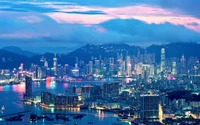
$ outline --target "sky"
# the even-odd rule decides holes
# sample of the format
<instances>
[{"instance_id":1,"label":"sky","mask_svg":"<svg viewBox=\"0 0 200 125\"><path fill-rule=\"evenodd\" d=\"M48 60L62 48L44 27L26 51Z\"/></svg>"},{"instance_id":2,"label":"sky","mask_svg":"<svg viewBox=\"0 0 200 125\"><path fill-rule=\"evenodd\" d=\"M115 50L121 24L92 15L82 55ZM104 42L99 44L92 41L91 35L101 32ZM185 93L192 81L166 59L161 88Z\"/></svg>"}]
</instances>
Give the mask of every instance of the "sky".
<instances>
[{"instance_id":1,"label":"sky","mask_svg":"<svg viewBox=\"0 0 200 125\"><path fill-rule=\"evenodd\" d=\"M200 0L0 0L0 48L6 46L17 46L25 50L28 50L39 53L52 52L66 53L78 48L86 44L93 44L116 43L123 42L133 45L148 46L152 44L164 44L174 42L200 42Z\"/></svg>"}]
</instances>

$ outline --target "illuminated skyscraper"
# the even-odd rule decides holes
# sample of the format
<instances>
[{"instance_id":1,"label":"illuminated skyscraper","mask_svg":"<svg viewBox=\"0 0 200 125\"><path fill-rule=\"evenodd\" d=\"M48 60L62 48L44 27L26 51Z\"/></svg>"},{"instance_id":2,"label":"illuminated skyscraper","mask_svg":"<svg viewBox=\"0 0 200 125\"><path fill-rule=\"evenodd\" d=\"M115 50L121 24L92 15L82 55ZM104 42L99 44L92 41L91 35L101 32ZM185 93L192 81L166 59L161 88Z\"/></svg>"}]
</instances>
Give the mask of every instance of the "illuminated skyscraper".
<instances>
[{"instance_id":1,"label":"illuminated skyscraper","mask_svg":"<svg viewBox=\"0 0 200 125\"><path fill-rule=\"evenodd\" d=\"M181 74L185 74L186 72L185 62L185 58L184 55L182 55L181 60Z\"/></svg>"},{"instance_id":2,"label":"illuminated skyscraper","mask_svg":"<svg viewBox=\"0 0 200 125\"><path fill-rule=\"evenodd\" d=\"M25 90L24 99L30 99L32 96L32 78L31 77L26 75L25 78L25 85L26 83Z\"/></svg>"},{"instance_id":3,"label":"illuminated skyscraper","mask_svg":"<svg viewBox=\"0 0 200 125\"><path fill-rule=\"evenodd\" d=\"M44 63L44 66L48 68L48 62L46 60Z\"/></svg>"},{"instance_id":4,"label":"illuminated skyscraper","mask_svg":"<svg viewBox=\"0 0 200 125\"><path fill-rule=\"evenodd\" d=\"M126 68L127 76L131 76L131 65L130 56L127 56L126 64Z\"/></svg>"},{"instance_id":5,"label":"illuminated skyscraper","mask_svg":"<svg viewBox=\"0 0 200 125\"><path fill-rule=\"evenodd\" d=\"M161 50L161 61L160 70L161 72L165 72L165 49L163 47Z\"/></svg>"},{"instance_id":6,"label":"illuminated skyscraper","mask_svg":"<svg viewBox=\"0 0 200 125\"><path fill-rule=\"evenodd\" d=\"M89 61L89 74L92 75L93 73L93 62L91 61Z\"/></svg>"},{"instance_id":7,"label":"illuminated skyscraper","mask_svg":"<svg viewBox=\"0 0 200 125\"><path fill-rule=\"evenodd\" d=\"M173 62L172 67L172 75L176 75L176 62Z\"/></svg>"},{"instance_id":8,"label":"illuminated skyscraper","mask_svg":"<svg viewBox=\"0 0 200 125\"><path fill-rule=\"evenodd\" d=\"M53 61L54 70L54 74L56 77L57 73L57 58L55 53L55 57L53 59L54 63Z\"/></svg>"}]
</instances>

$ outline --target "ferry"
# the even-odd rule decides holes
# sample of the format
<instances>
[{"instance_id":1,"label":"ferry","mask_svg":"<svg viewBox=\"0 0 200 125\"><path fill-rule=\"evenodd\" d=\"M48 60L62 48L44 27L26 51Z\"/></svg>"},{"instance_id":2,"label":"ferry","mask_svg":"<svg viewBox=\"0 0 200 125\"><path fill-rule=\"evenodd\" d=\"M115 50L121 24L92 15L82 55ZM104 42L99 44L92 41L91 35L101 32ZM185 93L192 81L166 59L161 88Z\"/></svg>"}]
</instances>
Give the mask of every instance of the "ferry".
<instances>
[{"instance_id":1,"label":"ferry","mask_svg":"<svg viewBox=\"0 0 200 125\"><path fill-rule=\"evenodd\" d=\"M2 111L3 113L5 111L5 107L3 105L1 109Z\"/></svg>"}]
</instances>

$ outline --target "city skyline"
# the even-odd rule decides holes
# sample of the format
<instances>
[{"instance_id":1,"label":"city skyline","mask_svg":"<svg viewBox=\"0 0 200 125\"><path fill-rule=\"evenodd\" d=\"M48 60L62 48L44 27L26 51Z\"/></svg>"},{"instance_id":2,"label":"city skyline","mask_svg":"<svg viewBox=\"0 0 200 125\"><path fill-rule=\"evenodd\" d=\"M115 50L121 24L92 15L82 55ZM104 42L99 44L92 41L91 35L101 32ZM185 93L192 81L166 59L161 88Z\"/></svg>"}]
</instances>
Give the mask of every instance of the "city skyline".
<instances>
[{"instance_id":1,"label":"city skyline","mask_svg":"<svg viewBox=\"0 0 200 125\"><path fill-rule=\"evenodd\" d=\"M107 2L98 0L96 1L87 0L83 1L78 0L72 1L73 0L64 1L60 0L56 1L47 0L29 1L18 0L14 1L6 0L8 1L1 1L0 16L0 25L1 27L0 34L1 47L13 45L24 49L30 46L32 47L28 50L42 52L56 52L71 51L85 44L99 44L121 42L125 42L134 45L138 45L147 46L151 44L164 44L174 42L200 42L200 22L198 10L198 6L199 1L195 0L196 1L185 0L185 2L168 0L169 1L155 0L150 1L146 0L137 0L133 1L129 0L125 1L120 0L117 2L113 0Z\"/></svg>"},{"instance_id":2,"label":"city skyline","mask_svg":"<svg viewBox=\"0 0 200 125\"><path fill-rule=\"evenodd\" d=\"M200 0L2 0L0 4L0 102L1 109L0 116L0 124L31 125L87 125L91 124L100 125L200 125L200 15L199 10Z\"/></svg>"}]
</instances>

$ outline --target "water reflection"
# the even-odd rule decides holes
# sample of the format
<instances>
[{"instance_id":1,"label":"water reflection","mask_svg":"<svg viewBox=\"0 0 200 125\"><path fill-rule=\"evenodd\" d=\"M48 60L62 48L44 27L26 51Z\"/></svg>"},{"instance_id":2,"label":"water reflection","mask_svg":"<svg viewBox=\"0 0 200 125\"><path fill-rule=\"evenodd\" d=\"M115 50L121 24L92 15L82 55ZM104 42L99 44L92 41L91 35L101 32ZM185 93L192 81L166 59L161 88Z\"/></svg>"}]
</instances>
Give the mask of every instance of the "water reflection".
<instances>
[{"instance_id":1,"label":"water reflection","mask_svg":"<svg viewBox=\"0 0 200 125\"><path fill-rule=\"evenodd\" d=\"M10 89L10 85L6 85L4 86L3 87L4 92L5 91L9 91Z\"/></svg>"},{"instance_id":2,"label":"water reflection","mask_svg":"<svg viewBox=\"0 0 200 125\"><path fill-rule=\"evenodd\" d=\"M46 80L46 88L49 89L55 89L56 87L56 83L54 79L50 77L47 77Z\"/></svg>"},{"instance_id":3,"label":"water reflection","mask_svg":"<svg viewBox=\"0 0 200 125\"><path fill-rule=\"evenodd\" d=\"M25 92L25 84L20 84L16 85L12 85L12 90L15 92L19 92L20 93Z\"/></svg>"},{"instance_id":4,"label":"water reflection","mask_svg":"<svg viewBox=\"0 0 200 125\"><path fill-rule=\"evenodd\" d=\"M69 84L68 86L68 83L64 83L63 86L64 88L68 88Z\"/></svg>"},{"instance_id":5,"label":"water reflection","mask_svg":"<svg viewBox=\"0 0 200 125\"><path fill-rule=\"evenodd\" d=\"M0 91L3 91L3 86L0 86Z\"/></svg>"}]
</instances>

